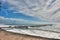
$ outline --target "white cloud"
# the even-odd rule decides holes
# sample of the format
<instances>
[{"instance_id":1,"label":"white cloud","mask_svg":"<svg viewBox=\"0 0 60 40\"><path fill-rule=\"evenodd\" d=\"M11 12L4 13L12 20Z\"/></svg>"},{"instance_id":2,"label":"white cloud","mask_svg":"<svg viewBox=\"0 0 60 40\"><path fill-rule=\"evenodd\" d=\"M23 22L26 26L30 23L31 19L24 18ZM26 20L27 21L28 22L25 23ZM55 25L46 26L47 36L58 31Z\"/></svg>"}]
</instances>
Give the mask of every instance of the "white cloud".
<instances>
[{"instance_id":1,"label":"white cloud","mask_svg":"<svg viewBox=\"0 0 60 40\"><path fill-rule=\"evenodd\" d=\"M0 20L11 20L22 21L26 21L27 23L28 20L21 19L13 18L6 18L2 16L0 16Z\"/></svg>"},{"instance_id":2,"label":"white cloud","mask_svg":"<svg viewBox=\"0 0 60 40\"><path fill-rule=\"evenodd\" d=\"M17 18L5 18L5 17L0 16L0 20L4 20L5 23L5 20L9 21L11 25L12 22L11 21L16 21L16 22L14 22L14 24L17 23L17 24L30 24L31 25L32 24L40 25L40 24L60 24L58 23L57 22L55 23L55 22L41 22L41 21L30 21L31 20L17 19ZM0 24L4 24L4 23L0 23ZM10 21L10 20L12 20ZM7 23L6 23L7 24ZM9 23L8 23L9 24Z\"/></svg>"},{"instance_id":3,"label":"white cloud","mask_svg":"<svg viewBox=\"0 0 60 40\"><path fill-rule=\"evenodd\" d=\"M56 21L58 21L60 18L59 18L60 17L59 14L60 12L59 13L57 12L57 15L56 15L56 13L53 15L53 14L58 9L60 8L60 0L56 0L55 2L51 4L52 0L48 0L46 1L46 0L7 0L7 2L11 5L12 5L11 8L15 8L13 10L16 9L17 10L17 12L21 12L26 15L25 15L34 16L34 17L42 18L43 20L47 20L47 21L55 21L53 20L55 18ZM58 17L59 19L58 20L56 20L57 18L56 16L59 16L59 17ZM51 5L50 7L49 5ZM35 2L35 3L34 3ZM49 6L49 7L48 6ZM52 15L53 15L53 16ZM56 16L55 16L56 15ZM56 17L56 18L55 17ZM51 19L52 18L52 19Z\"/></svg>"},{"instance_id":4,"label":"white cloud","mask_svg":"<svg viewBox=\"0 0 60 40\"><path fill-rule=\"evenodd\" d=\"M1 0L2 2L6 2L6 0Z\"/></svg>"},{"instance_id":5,"label":"white cloud","mask_svg":"<svg viewBox=\"0 0 60 40\"><path fill-rule=\"evenodd\" d=\"M0 20L8 20L6 21L10 20L18 22L26 23L31 24L40 24L45 22L33 21L21 19L13 18L6 18L2 16L0 16Z\"/></svg>"},{"instance_id":6,"label":"white cloud","mask_svg":"<svg viewBox=\"0 0 60 40\"><path fill-rule=\"evenodd\" d=\"M4 17L0 16L0 20L4 19Z\"/></svg>"}]
</instances>

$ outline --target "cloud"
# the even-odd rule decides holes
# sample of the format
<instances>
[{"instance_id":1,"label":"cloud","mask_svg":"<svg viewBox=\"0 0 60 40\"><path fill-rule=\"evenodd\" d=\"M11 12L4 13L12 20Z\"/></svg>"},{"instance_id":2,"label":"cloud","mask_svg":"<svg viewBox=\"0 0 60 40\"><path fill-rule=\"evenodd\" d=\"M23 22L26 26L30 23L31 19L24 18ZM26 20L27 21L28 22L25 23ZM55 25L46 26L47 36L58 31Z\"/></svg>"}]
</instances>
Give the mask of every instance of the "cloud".
<instances>
[{"instance_id":1,"label":"cloud","mask_svg":"<svg viewBox=\"0 0 60 40\"><path fill-rule=\"evenodd\" d=\"M0 24L12 25L36 25L47 24L60 24L56 22L57 23L53 22L47 22L35 21L26 20L22 19L12 18L6 18L2 16L0 16Z\"/></svg>"},{"instance_id":2,"label":"cloud","mask_svg":"<svg viewBox=\"0 0 60 40\"><path fill-rule=\"evenodd\" d=\"M5 18L1 16L0 15L0 20L3 20Z\"/></svg>"},{"instance_id":3,"label":"cloud","mask_svg":"<svg viewBox=\"0 0 60 40\"><path fill-rule=\"evenodd\" d=\"M26 21L27 23L28 20L21 19L13 18L6 18L2 16L0 16L0 20L11 20L22 21Z\"/></svg>"},{"instance_id":4,"label":"cloud","mask_svg":"<svg viewBox=\"0 0 60 40\"><path fill-rule=\"evenodd\" d=\"M6 0L1 0L2 2L6 2Z\"/></svg>"},{"instance_id":5,"label":"cloud","mask_svg":"<svg viewBox=\"0 0 60 40\"><path fill-rule=\"evenodd\" d=\"M21 12L26 15L25 15L34 16L34 17L37 17L43 20L47 20L47 21L54 21L55 20L58 21L60 18L58 17L59 19L58 20L56 20L57 18L54 17L59 16L59 14L60 12L58 13L58 11L54 14L55 11L60 8L60 5L59 4L60 4L60 0L7 0L7 1L9 5L12 6L10 7L11 9L12 10L13 7L13 10L17 10L17 12ZM57 15L56 14L57 14ZM56 16L55 16L56 15Z\"/></svg>"},{"instance_id":6,"label":"cloud","mask_svg":"<svg viewBox=\"0 0 60 40\"><path fill-rule=\"evenodd\" d=\"M3 23L8 24L6 23L10 24L8 23L12 24L10 23L19 24L39 24L44 22L34 21L26 20L22 19L12 18L6 18L2 16L0 16L0 25L1 23L5 24ZM3 22L1 22L2 19Z\"/></svg>"}]
</instances>

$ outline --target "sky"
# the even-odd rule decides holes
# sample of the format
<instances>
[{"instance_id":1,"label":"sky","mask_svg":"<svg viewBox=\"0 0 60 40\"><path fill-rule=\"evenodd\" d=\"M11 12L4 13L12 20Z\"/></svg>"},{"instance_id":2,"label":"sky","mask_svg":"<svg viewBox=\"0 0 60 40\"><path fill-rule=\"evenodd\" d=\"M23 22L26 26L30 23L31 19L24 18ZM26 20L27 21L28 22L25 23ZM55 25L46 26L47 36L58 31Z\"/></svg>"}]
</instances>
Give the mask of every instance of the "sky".
<instances>
[{"instance_id":1,"label":"sky","mask_svg":"<svg viewBox=\"0 0 60 40\"><path fill-rule=\"evenodd\" d=\"M23 0L3 0L1 1L2 3L1 7L2 5L1 9L0 16L0 23L2 23L9 24L7 23L12 24L40 24L52 22L60 22L60 7L59 3L60 5L60 0L25 0L27 1Z\"/></svg>"}]
</instances>

